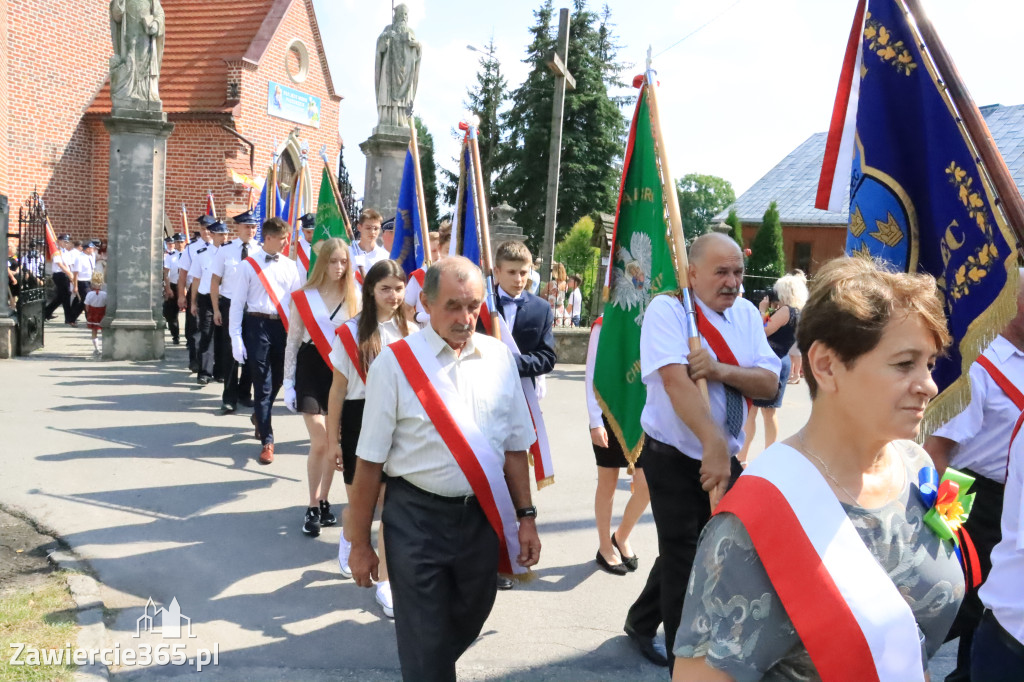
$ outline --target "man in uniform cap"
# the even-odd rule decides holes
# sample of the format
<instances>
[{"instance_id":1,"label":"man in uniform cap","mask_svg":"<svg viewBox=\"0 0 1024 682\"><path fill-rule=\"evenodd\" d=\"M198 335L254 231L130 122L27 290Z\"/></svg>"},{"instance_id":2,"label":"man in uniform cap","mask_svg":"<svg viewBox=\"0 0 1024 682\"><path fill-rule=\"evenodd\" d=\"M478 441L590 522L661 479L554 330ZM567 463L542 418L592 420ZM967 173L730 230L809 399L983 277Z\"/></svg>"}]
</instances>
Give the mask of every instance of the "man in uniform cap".
<instances>
[{"instance_id":1,"label":"man in uniform cap","mask_svg":"<svg viewBox=\"0 0 1024 682\"><path fill-rule=\"evenodd\" d=\"M190 294L190 308L197 321L195 337L196 353L200 368L197 379L199 385L205 385L216 379L222 379L221 364L218 360L216 352L222 336L221 327L214 325L214 306L211 295L211 280L214 273L215 256L227 238L228 228L226 224L218 220L209 225L208 231L213 242L208 246L197 249L189 273L192 279Z\"/></svg>"},{"instance_id":2,"label":"man in uniform cap","mask_svg":"<svg viewBox=\"0 0 1024 682\"><path fill-rule=\"evenodd\" d=\"M189 370L198 373L200 369L194 341L197 322L188 305L187 295L193 278L188 274L197 250L206 246L211 242L206 229L215 221L213 217L203 214L196 219L200 226L199 233L193 232L193 239L185 248L180 255L178 263L177 291L178 297L177 303L179 310L186 311L186 322L185 329L186 341L189 357Z\"/></svg>"},{"instance_id":3,"label":"man in uniform cap","mask_svg":"<svg viewBox=\"0 0 1024 682\"><path fill-rule=\"evenodd\" d=\"M62 306L66 325L71 323L72 303L71 292L74 275L71 266L77 262L71 254L71 234L62 234L58 236L58 249L53 258L53 278L55 293L54 297L47 305L45 309L45 318L48 320L53 318L53 314L58 306Z\"/></svg>"},{"instance_id":4,"label":"man in uniform cap","mask_svg":"<svg viewBox=\"0 0 1024 682\"><path fill-rule=\"evenodd\" d=\"M312 243L315 230L315 215L310 213L300 216L301 232L298 241L299 251L296 263L298 270L301 284L304 285L307 279L311 253Z\"/></svg>"},{"instance_id":5,"label":"man in uniform cap","mask_svg":"<svg viewBox=\"0 0 1024 682\"><path fill-rule=\"evenodd\" d=\"M184 246L184 235L177 234L165 238L165 254L163 260L163 273L164 299L162 312L167 328L170 333L174 345L180 345L180 333L178 317L177 294L177 279L178 269L177 265L180 252L175 241L175 236L181 237L180 246Z\"/></svg>"}]
</instances>

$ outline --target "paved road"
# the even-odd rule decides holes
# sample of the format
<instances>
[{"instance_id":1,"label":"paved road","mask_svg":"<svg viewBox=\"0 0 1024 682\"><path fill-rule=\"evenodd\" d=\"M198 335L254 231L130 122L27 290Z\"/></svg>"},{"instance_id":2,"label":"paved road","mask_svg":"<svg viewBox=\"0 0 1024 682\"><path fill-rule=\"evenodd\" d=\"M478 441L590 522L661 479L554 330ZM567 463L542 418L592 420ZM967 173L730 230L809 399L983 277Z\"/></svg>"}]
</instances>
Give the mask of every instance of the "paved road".
<instances>
[{"instance_id":1,"label":"paved road","mask_svg":"<svg viewBox=\"0 0 1024 682\"><path fill-rule=\"evenodd\" d=\"M340 577L335 559L339 528L327 529L315 541L299 531L306 497L304 428L301 419L276 407L277 460L269 467L260 466L247 415L219 416L219 385L198 388L184 369L184 347L169 347L166 361L143 363L93 361L87 331L47 325L47 348L27 358L0 363L0 385L7 387L0 413L4 470L0 501L24 511L57 533L91 564L103 586L102 597L110 611L109 645L137 651L142 644L183 644L189 657L217 645L219 664L202 672L202 680L391 680L399 677L392 621L384 618L369 592ZM587 431L582 385L583 367L569 365L554 373L543 405L555 452L556 484L536 494L543 551L537 582L500 595L482 636L460 661L460 677L469 680L665 680L665 672L641 659L621 631L626 610L641 589L657 547L649 510L638 526L632 543L641 559L640 571L622 578L604 574L593 563L597 545L592 516L595 469ZM195 636L172 641L146 632L136 639L137 623L149 598L167 608L175 597ZM200 679L184 666L115 667L117 680ZM781 416L783 437L802 425L810 406L805 385L789 389ZM630 484L622 478L615 513L621 513ZM933 680L950 667L947 656L933 666ZM339 507L345 497L339 480L331 500Z\"/></svg>"}]
</instances>

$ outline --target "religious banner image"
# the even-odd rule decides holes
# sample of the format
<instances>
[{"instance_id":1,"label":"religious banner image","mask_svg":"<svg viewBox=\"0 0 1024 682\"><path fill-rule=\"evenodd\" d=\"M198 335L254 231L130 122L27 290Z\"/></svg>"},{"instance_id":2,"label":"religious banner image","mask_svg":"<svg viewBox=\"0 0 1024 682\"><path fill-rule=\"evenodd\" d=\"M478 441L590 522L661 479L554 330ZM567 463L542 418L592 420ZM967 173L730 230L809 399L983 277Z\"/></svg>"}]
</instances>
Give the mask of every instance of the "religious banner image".
<instances>
[{"instance_id":1,"label":"religious banner image","mask_svg":"<svg viewBox=\"0 0 1024 682\"><path fill-rule=\"evenodd\" d=\"M268 82L268 114L294 122L319 128L320 124L321 98L316 97L273 81Z\"/></svg>"}]
</instances>

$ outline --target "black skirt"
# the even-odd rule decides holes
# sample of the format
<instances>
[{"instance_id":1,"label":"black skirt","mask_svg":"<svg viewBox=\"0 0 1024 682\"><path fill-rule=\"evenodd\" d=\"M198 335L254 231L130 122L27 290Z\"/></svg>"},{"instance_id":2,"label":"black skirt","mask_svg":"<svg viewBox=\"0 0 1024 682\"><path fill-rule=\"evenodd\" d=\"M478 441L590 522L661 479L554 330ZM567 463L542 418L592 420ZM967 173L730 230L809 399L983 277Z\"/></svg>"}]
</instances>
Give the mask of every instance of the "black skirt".
<instances>
[{"instance_id":1,"label":"black skirt","mask_svg":"<svg viewBox=\"0 0 1024 682\"><path fill-rule=\"evenodd\" d=\"M306 342L300 346L297 353L295 387L297 408L300 413L319 415L326 415L328 408L328 400L333 378L333 371L325 362L313 342Z\"/></svg>"},{"instance_id":2,"label":"black skirt","mask_svg":"<svg viewBox=\"0 0 1024 682\"><path fill-rule=\"evenodd\" d=\"M603 468L627 468L629 464L625 456L621 445L615 436L606 416L602 414L602 419L604 427L607 433L609 446L605 448L592 443L593 450L595 455L597 466ZM642 468L642 457L639 457L634 468Z\"/></svg>"},{"instance_id":3,"label":"black skirt","mask_svg":"<svg viewBox=\"0 0 1024 682\"><path fill-rule=\"evenodd\" d=\"M343 465L343 477L346 485L352 485L357 460L356 451L360 433L365 400L345 400L342 407L341 422L341 445Z\"/></svg>"}]
</instances>

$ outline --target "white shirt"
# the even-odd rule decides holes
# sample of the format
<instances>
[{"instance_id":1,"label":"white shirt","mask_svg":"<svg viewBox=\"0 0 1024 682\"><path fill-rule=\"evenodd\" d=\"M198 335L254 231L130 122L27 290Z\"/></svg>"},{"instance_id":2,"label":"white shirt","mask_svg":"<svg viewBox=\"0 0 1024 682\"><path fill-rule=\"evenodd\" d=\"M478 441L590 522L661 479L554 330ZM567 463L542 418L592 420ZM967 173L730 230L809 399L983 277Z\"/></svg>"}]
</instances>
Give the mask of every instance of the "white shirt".
<instances>
[{"instance_id":1,"label":"white shirt","mask_svg":"<svg viewBox=\"0 0 1024 682\"><path fill-rule=\"evenodd\" d=\"M335 334L332 344L332 348L329 357L334 368L342 373L347 378L347 387L345 400L355 400L364 399L366 394L366 387L356 368L343 344L339 335ZM378 323L378 329L380 334L382 349L403 337L394 318L382 323ZM413 323L407 323L410 334L415 333L419 328ZM361 316L361 312L352 324L358 329L358 320ZM358 346L358 332L354 336Z\"/></svg>"},{"instance_id":2,"label":"white shirt","mask_svg":"<svg viewBox=\"0 0 1024 682\"><path fill-rule=\"evenodd\" d=\"M360 438L356 456L366 461L384 463L384 471L391 477L402 477L417 487L444 496L460 496L474 494L471 486L410 386L391 349L386 347L370 367L361 433L374 436ZM459 355L429 326L421 331L440 364L470 408L480 430L501 457L505 452L527 450L536 438L514 359L502 341L474 333Z\"/></svg>"},{"instance_id":3,"label":"white shirt","mask_svg":"<svg viewBox=\"0 0 1024 682\"><path fill-rule=\"evenodd\" d=\"M1004 482L1008 444L1013 426L1021 412L981 365L974 361L969 370L971 401L962 412L936 431L934 435L949 439L957 443L951 454L950 465L959 470L966 468L1000 483ZM1024 391L1024 353L1002 336L997 336L982 354L1016 386Z\"/></svg>"},{"instance_id":4,"label":"white shirt","mask_svg":"<svg viewBox=\"0 0 1024 682\"><path fill-rule=\"evenodd\" d=\"M210 244L198 238L197 240L190 242L180 254L178 262L179 270L185 271L186 275L186 286L190 285L192 281L192 276L188 274L191 268L193 260L198 249L206 247ZM176 277L174 281L178 281Z\"/></svg>"},{"instance_id":5,"label":"white shirt","mask_svg":"<svg viewBox=\"0 0 1024 682\"><path fill-rule=\"evenodd\" d=\"M419 282L414 276L410 275L406 286L404 303L415 308L416 314L415 318L418 323L425 324L429 323L430 316L426 311L420 299L420 294L422 287Z\"/></svg>"},{"instance_id":6,"label":"white shirt","mask_svg":"<svg viewBox=\"0 0 1024 682\"><path fill-rule=\"evenodd\" d=\"M233 292L237 297L233 296L230 311L229 332L232 337L241 336L241 329L243 312L251 312L278 315L279 312L263 285L261 279L250 265L246 264L238 267L234 274L236 280L233 286ZM267 280L275 285L280 297L279 302L283 307L290 305L287 295L299 288L298 274L291 260L280 254L277 260L266 261L266 254L260 254L259 258L254 258Z\"/></svg>"},{"instance_id":7,"label":"white shirt","mask_svg":"<svg viewBox=\"0 0 1024 682\"><path fill-rule=\"evenodd\" d=\"M596 357L602 325L594 325L591 330L586 358L585 375L585 394L590 428L603 427L602 411L596 397L593 385Z\"/></svg>"},{"instance_id":8,"label":"white shirt","mask_svg":"<svg viewBox=\"0 0 1024 682\"><path fill-rule=\"evenodd\" d=\"M95 290L90 290L90 292L86 295L84 305L89 307L104 308L106 307L107 296L107 292L102 290L97 291Z\"/></svg>"},{"instance_id":9,"label":"white shirt","mask_svg":"<svg viewBox=\"0 0 1024 682\"><path fill-rule=\"evenodd\" d=\"M641 415L641 425L646 434L672 446L693 459L701 460L703 446L697 437L676 414L658 372L660 368L673 364L688 364L689 347L687 338L685 314L682 304L674 295L658 295L647 307L642 325L640 346L642 379L647 388L647 399ZM713 311L694 297L704 314L720 333L742 367L767 369L778 376L781 370L781 362L769 345L758 309L746 299L740 298L722 314ZM726 397L724 383L707 382L713 420L724 428L726 421ZM744 434L741 429L738 436L727 436L729 453L734 456L742 447ZM717 359L706 340L702 338L702 345ZM743 400L744 418L747 409Z\"/></svg>"},{"instance_id":10,"label":"white shirt","mask_svg":"<svg viewBox=\"0 0 1024 682\"><path fill-rule=\"evenodd\" d=\"M190 280L198 278L197 293L205 295L210 294L210 285L213 273L212 268L214 259L220 248L212 244L204 248L197 249L188 274Z\"/></svg>"},{"instance_id":11,"label":"white shirt","mask_svg":"<svg viewBox=\"0 0 1024 682\"><path fill-rule=\"evenodd\" d=\"M178 261L181 253L175 250L166 254L165 255L163 261L163 268L167 270L169 277L174 277L172 284L177 282L176 276L178 272Z\"/></svg>"},{"instance_id":12,"label":"white shirt","mask_svg":"<svg viewBox=\"0 0 1024 682\"><path fill-rule=\"evenodd\" d=\"M368 251L364 251L356 240L350 246L351 258L353 263L358 267L362 267L364 274L369 272L370 268L379 261L388 259L390 256L389 252L381 246L375 244L372 250Z\"/></svg>"},{"instance_id":13,"label":"white shirt","mask_svg":"<svg viewBox=\"0 0 1024 682\"><path fill-rule=\"evenodd\" d=\"M501 297L507 297L513 300L518 300L522 298L523 294L513 297L499 286L497 288L498 295L496 304L501 306L503 316L510 330L514 328L515 320L517 315L518 307L513 303L507 303L503 305L500 303Z\"/></svg>"},{"instance_id":14,"label":"white shirt","mask_svg":"<svg viewBox=\"0 0 1024 682\"><path fill-rule=\"evenodd\" d=\"M73 275L79 272L81 268L81 261L84 254L76 249L74 248L63 252L64 262L72 274Z\"/></svg>"},{"instance_id":15,"label":"white shirt","mask_svg":"<svg viewBox=\"0 0 1024 682\"><path fill-rule=\"evenodd\" d=\"M566 309L567 313L569 317L573 317L580 316L582 312L582 295L579 287L578 286L569 293Z\"/></svg>"},{"instance_id":16,"label":"white shirt","mask_svg":"<svg viewBox=\"0 0 1024 682\"><path fill-rule=\"evenodd\" d=\"M1024 644L1024 591L1021 587L1021 578L1024 574L1024 535L1021 531L1021 521L1024 517L1024 436L1019 434L1010 447L1009 475L1006 480L1001 521L1001 541L996 545L991 554L992 569L986 581L979 590L979 596L984 605L992 611L1001 626L1019 642Z\"/></svg>"},{"instance_id":17,"label":"white shirt","mask_svg":"<svg viewBox=\"0 0 1024 682\"><path fill-rule=\"evenodd\" d=\"M95 269L95 255L87 254L83 252L77 252L78 262L78 282L90 282Z\"/></svg>"},{"instance_id":18,"label":"white shirt","mask_svg":"<svg viewBox=\"0 0 1024 682\"><path fill-rule=\"evenodd\" d=\"M539 291L541 279L540 274L536 270L532 270L530 276L530 284L528 288L529 292L535 295L537 295Z\"/></svg>"},{"instance_id":19,"label":"white shirt","mask_svg":"<svg viewBox=\"0 0 1024 682\"><path fill-rule=\"evenodd\" d=\"M230 299L234 298L234 286L236 269L241 261L242 241L238 239L224 244L218 251L213 263L213 274L222 278L219 287L219 295ZM260 244L254 240L250 240L247 244L247 257L263 254Z\"/></svg>"}]
</instances>

